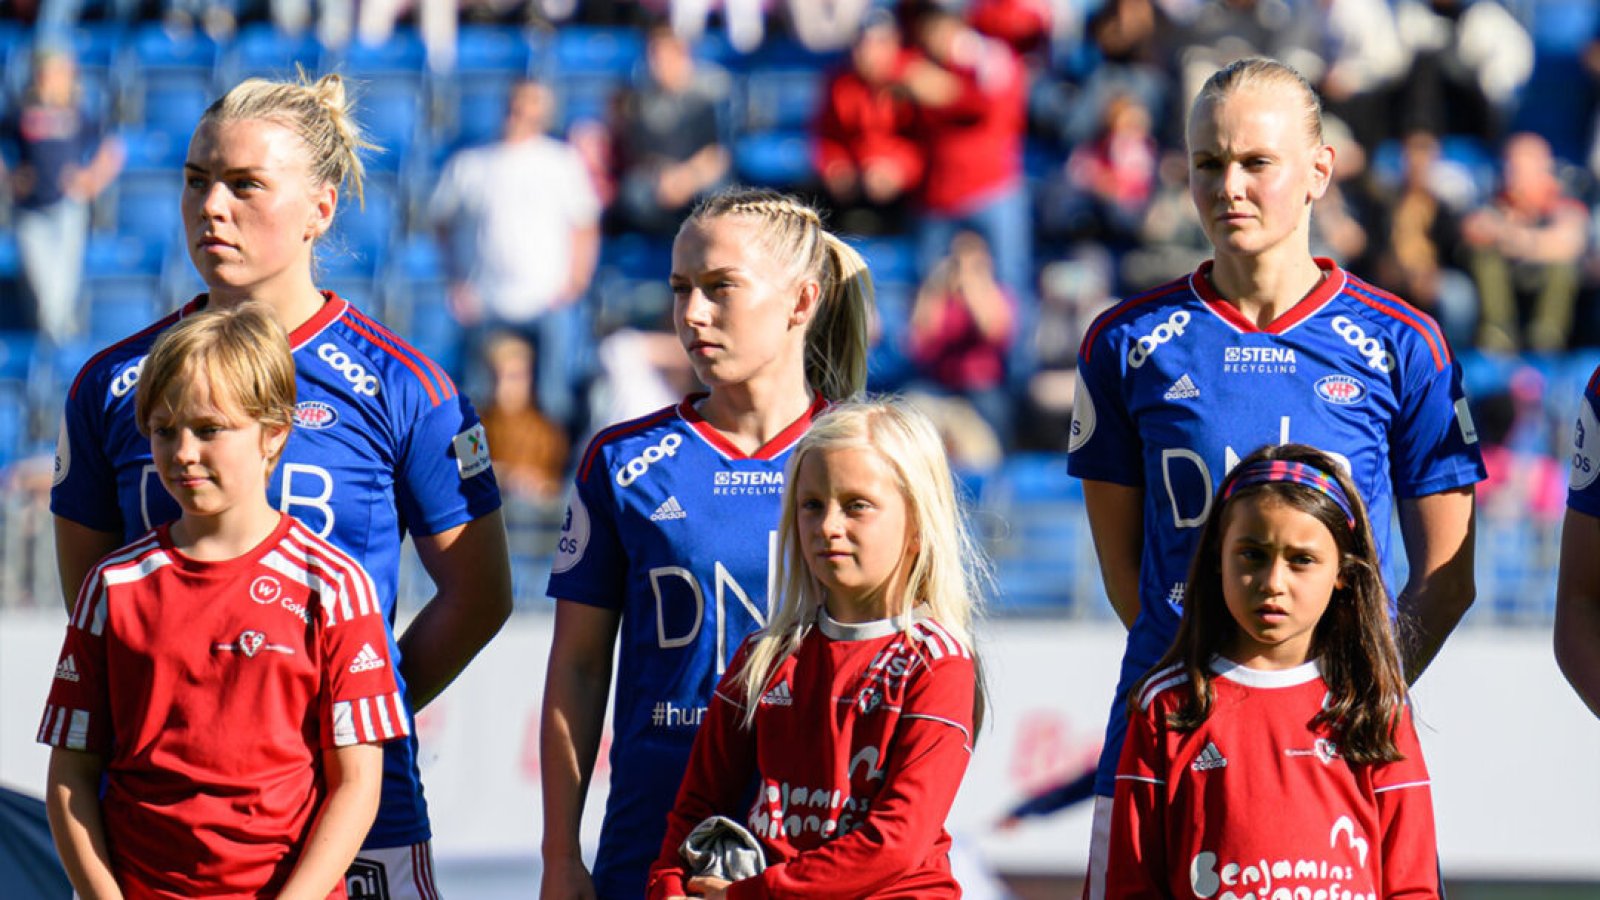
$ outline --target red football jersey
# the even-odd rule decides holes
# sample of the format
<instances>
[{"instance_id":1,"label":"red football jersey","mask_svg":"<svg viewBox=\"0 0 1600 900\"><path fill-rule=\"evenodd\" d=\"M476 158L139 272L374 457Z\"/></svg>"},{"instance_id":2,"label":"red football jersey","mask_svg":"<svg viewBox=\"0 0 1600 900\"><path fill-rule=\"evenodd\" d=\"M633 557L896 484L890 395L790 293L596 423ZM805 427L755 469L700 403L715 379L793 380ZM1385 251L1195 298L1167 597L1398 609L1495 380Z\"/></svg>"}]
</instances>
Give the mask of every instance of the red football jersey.
<instances>
[{"instance_id":1,"label":"red football jersey","mask_svg":"<svg viewBox=\"0 0 1600 900\"><path fill-rule=\"evenodd\" d=\"M683 894L688 875L677 849L691 829L708 816L735 814L754 784L756 796L745 817L745 825L763 843L769 866L761 876L732 884L729 899L761 897L957 898L961 892L950 871L944 823L971 755L975 667L971 654L934 620L920 619L906 633L895 620L843 625L823 616L796 653L779 665L759 698L753 730L742 727L744 697L737 681L749 643L742 647L718 689L699 734L648 885L651 899Z\"/></svg>"},{"instance_id":2,"label":"red football jersey","mask_svg":"<svg viewBox=\"0 0 1600 900\"><path fill-rule=\"evenodd\" d=\"M166 525L104 559L88 576L75 604L38 737L43 744L104 755L107 775L102 807L114 871L127 897L274 896L291 871L325 793L321 750L402 737L411 729L393 668L384 618L371 580L357 562L286 515L268 539L245 555L222 563L192 560L173 547Z\"/></svg>"},{"instance_id":3,"label":"red football jersey","mask_svg":"<svg viewBox=\"0 0 1600 900\"><path fill-rule=\"evenodd\" d=\"M1282 672L1253 670L1214 658L1214 701L1209 719L1190 733L1171 729L1166 717L1180 706L1189 679L1178 666L1164 671L1149 682L1133 715L1117 775L1106 886L1108 897L1238 898L1307 897L1338 898L1437 898L1440 890L1429 779L1408 707L1404 709L1394 736L1403 761L1355 765L1343 757L1331 731L1310 724L1329 694L1315 662Z\"/></svg>"}]
</instances>

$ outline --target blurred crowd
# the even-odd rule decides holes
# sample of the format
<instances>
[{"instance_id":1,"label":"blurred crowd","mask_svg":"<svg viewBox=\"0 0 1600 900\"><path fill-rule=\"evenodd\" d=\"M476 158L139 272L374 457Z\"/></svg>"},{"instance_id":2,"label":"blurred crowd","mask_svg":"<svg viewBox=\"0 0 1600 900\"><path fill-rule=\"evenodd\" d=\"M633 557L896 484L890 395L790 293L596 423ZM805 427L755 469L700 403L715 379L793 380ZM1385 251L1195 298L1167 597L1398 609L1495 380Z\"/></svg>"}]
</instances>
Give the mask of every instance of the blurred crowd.
<instances>
[{"instance_id":1,"label":"blurred crowd","mask_svg":"<svg viewBox=\"0 0 1600 900\"><path fill-rule=\"evenodd\" d=\"M121 157L111 122L75 102L71 58L41 37L79 21L149 18L221 39L256 20L326 42L382 42L398 24L421 33L431 70L450 70L459 23L488 23L531 37L574 27L637 30L643 48L630 74L581 115L561 69L530 70L507 91L498 138L440 154L407 226L436 239L450 320L460 337L457 371L494 429L549 436L534 453L523 440L497 440L516 489L544 497L558 491L569 449L594 428L674 399L692 381L672 336L665 280L675 228L700 196L767 171L744 162L739 141L775 105L804 103L804 165L776 170L777 186L813 195L831 210L834 229L860 238L881 288L871 387L914 394L940 419L959 462L981 470L1017 450L1062 450L1070 413L1077 346L1089 321L1111 303L1191 272L1210 252L1188 196L1182 109L1204 77L1236 57L1268 54L1298 67L1323 95L1336 154L1336 185L1314 211L1314 249L1435 316L1459 352L1544 358L1600 343L1600 260L1592 224L1600 194L1600 153L1589 136L1600 70L1597 17L1573 0L1102 0L831 0L465 0L341 0L38 0L12 9L38 23L30 82L9 105L2 135L22 273L41 333L58 342L74 335L72 253L88 227L86 207L116 176ZM1521 424L1547 380L1532 370L1474 400L1505 422L1506 444L1554 465L1565 427ZM759 69L778 69L798 87L770 98L740 87Z\"/></svg>"}]
</instances>

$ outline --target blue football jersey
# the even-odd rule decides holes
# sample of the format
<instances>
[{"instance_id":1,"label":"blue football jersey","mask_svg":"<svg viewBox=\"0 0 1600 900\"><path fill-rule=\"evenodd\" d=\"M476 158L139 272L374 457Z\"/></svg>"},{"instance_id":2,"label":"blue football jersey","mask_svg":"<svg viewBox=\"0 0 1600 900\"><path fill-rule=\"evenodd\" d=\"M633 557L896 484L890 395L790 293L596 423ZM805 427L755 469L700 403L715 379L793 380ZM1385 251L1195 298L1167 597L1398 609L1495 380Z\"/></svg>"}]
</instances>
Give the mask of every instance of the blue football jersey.
<instances>
[{"instance_id":1,"label":"blue football jersey","mask_svg":"<svg viewBox=\"0 0 1600 900\"><path fill-rule=\"evenodd\" d=\"M1588 383L1579 406L1578 416L1573 435L1573 446L1570 463L1567 506L1572 509L1594 517L1600 517L1600 451L1600 416L1596 411L1600 406L1600 368L1596 368Z\"/></svg>"},{"instance_id":2,"label":"blue football jersey","mask_svg":"<svg viewBox=\"0 0 1600 900\"><path fill-rule=\"evenodd\" d=\"M1108 797L1126 723L1125 694L1160 658L1176 635L1185 583L1196 542L1222 478L1240 459L1264 445L1297 442L1321 448L1346 466L1368 507L1380 554L1389 559L1394 502L1473 484L1485 476L1477 439L1461 384L1460 370L1435 322L1415 308L1319 258L1326 277L1308 296L1265 328L1255 326L1210 286L1208 261L1195 274L1116 305L1093 322L1080 351L1077 392L1069 442L1069 471L1077 477L1142 488L1144 541L1139 583L1140 612L1130 633L1096 789Z\"/></svg>"},{"instance_id":3,"label":"blue football jersey","mask_svg":"<svg viewBox=\"0 0 1600 900\"><path fill-rule=\"evenodd\" d=\"M610 759L610 792L593 876L600 897L643 897L648 866L658 856L668 814L686 767L694 737L716 685L745 635L767 623L773 601L777 531L787 461L794 445L824 407L820 397L806 414L751 456L740 452L697 414L694 396L650 415L609 428L595 437L580 463L548 589L550 597L602 607L621 614Z\"/></svg>"},{"instance_id":4,"label":"blue football jersey","mask_svg":"<svg viewBox=\"0 0 1600 900\"><path fill-rule=\"evenodd\" d=\"M474 410L441 368L376 322L331 293L318 313L289 336L298 377L295 425L268 487L271 503L358 560L373 578L392 632L402 539L406 533L433 535L494 511L501 504L482 429ZM153 466L149 440L139 433L135 419L136 388L145 357L161 332L204 306L204 296L91 358L70 387L57 454L51 505L54 514L93 529L120 534L125 542L181 515L179 506L164 489ZM431 834L416 761L416 738L385 743L385 769L380 813L366 843L369 848L403 846L429 839Z\"/></svg>"}]
</instances>

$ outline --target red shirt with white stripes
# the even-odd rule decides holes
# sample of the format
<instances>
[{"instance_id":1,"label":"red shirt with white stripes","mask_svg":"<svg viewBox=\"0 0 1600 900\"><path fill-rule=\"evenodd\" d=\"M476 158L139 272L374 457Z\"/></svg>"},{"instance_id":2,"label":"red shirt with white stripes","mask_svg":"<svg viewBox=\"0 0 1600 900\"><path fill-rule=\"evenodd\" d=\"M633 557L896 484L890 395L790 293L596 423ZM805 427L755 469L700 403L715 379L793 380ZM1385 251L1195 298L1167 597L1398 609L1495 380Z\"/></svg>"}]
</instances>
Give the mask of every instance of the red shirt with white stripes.
<instances>
[{"instance_id":1,"label":"red shirt with white stripes","mask_svg":"<svg viewBox=\"0 0 1600 900\"><path fill-rule=\"evenodd\" d=\"M165 525L102 560L86 580L73 609L38 738L51 746L103 755L108 775L101 805L115 873L127 897L274 896L292 870L326 792L320 751L360 743L376 743L410 734L410 724L397 689L384 617L372 581L353 559L285 515L268 539L242 557L222 562L194 561L175 548ZM345 897L343 885L329 897Z\"/></svg>"},{"instance_id":2,"label":"red shirt with white stripes","mask_svg":"<svg viewBox=\"0 0 1600 900\"><path fill-rule=\"evenodd\" d=\"M945 820L971 756L976 671L971 653L934 620L923 618L903 631L901 619L844 625L823 615L795 653L776 668L760 698L752 730L743 728L743 692L737 681L751 643L743 645L718 688L695 741L690 763L668 823L661 854L651 871L648 894L652 900L684 894L689 874L677 850L694 826L713 814L735 817L754 784L756 795L742 820L763 845L769 866L761 876L733 883L729 900L760 897L957 898L961 892L950 871Z\"/></svg>"},{"instance_id":3,"label":"red shirt with white stripes","mask_svg":"<svg viewBox=\"0 0 1600 900\"><path fill-rule=\"evenodd\" d=\"M1309 725L1329 694L1315 662L1279 672L1247 669L1219 657L1213 660L1214 700L1209 718L1192 732L1175 731L1166 721L1188 692L1188 676L1176 665L1150 680L1131 719L1116 778L1105 897L1164 897L1180 898L1297 896L1371 898L1438 898L1440 889L1429 778L1408 706L1403 709L1394 737L1403 761L1357 765L1344 758L1331 731Z\"/></svg>"}]
</instances>

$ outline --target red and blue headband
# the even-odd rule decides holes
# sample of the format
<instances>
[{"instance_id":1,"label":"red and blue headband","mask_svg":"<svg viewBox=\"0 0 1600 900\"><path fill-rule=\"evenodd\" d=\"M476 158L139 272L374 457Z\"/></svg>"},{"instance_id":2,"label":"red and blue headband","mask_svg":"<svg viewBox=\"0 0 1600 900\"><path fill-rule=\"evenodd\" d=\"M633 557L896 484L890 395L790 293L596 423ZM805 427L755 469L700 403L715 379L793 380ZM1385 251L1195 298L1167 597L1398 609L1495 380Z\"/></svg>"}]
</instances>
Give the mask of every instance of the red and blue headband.
<instances>
[{"instance_id":1,"label":"red and blue headband","mask_svg":"<svg viewBox=\"0 0 1600 900\"><path fill-rule=\"evenodd\" d=\"M1356 521L1351 502L1335 478L1320 469L1301 462L1278 460L1259 460L1237 468L1231 473L1222 493L1224 503L1241 489L1265 483L1294 483L1310 488L1328 497L1343 513L1349 527L1355 529Z\"/></svg>"}]
</instances>

